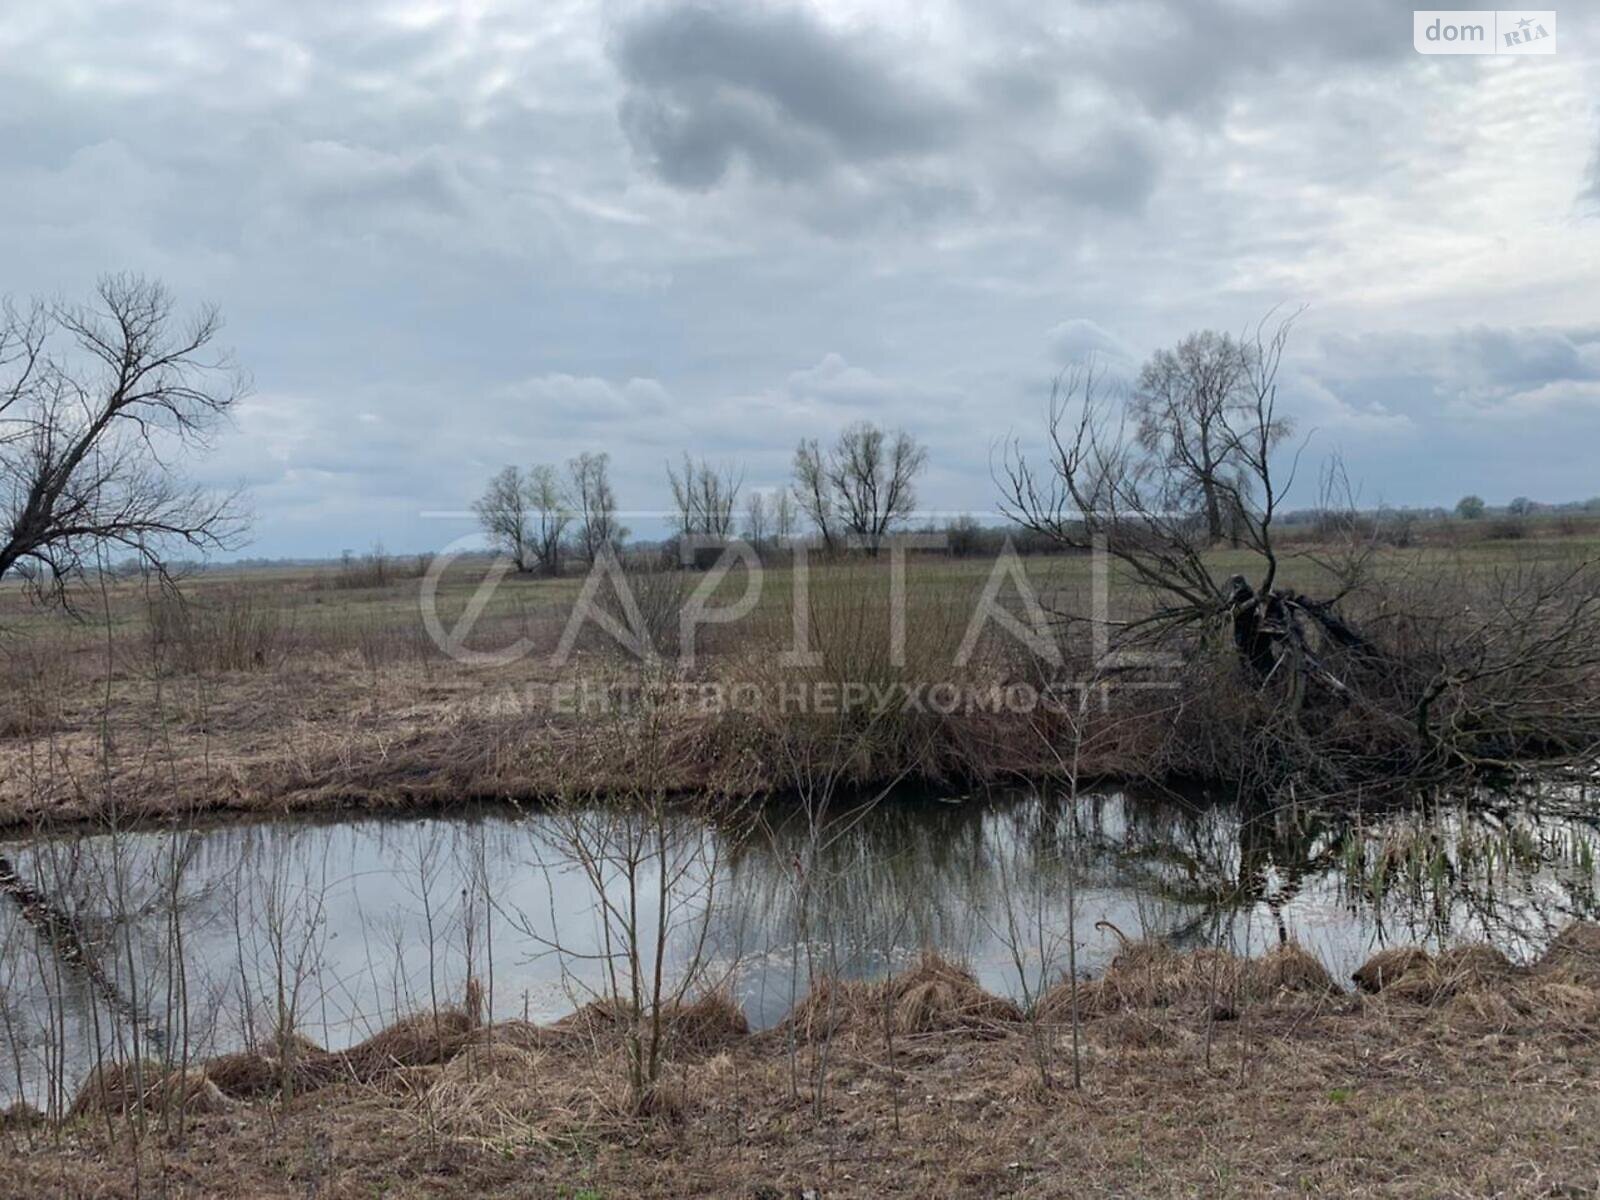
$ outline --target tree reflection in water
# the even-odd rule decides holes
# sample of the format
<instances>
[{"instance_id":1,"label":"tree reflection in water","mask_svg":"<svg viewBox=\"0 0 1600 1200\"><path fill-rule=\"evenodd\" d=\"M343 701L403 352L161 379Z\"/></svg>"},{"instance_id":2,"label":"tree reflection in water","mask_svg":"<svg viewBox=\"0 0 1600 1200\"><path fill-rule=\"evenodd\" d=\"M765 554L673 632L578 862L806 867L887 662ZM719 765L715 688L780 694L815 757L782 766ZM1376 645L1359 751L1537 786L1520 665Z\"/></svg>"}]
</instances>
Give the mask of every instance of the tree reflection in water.
<instances>
[{"instance_id":1,"label":"tree reflection in water","mask_svg":"<svg viewBox=\"0 0 1600 1200\"><path fill-rule=\"evenodd\" d=\"M1111 791L1066 800L1032 791L977 798L893 797L842 818L809 858L805 819L779 804L744 813L702 832L721 842L711 949L732 974L754 1024L773 1023L789 1006L796 962L817 961L848 975L873 975L931 948L968 961L989 989L1019 994L1019 970L1050 978L1067 959L1067 873L1074 873L1079 970L1093 975L1117 948L1115 929L1189 946L1221 944L1252 953L1292 937L1343 978L1380 944L1490 940L1517 958L1532 955L1568 920L1596 916L1595 827L1586 795L1547 790L1542 795L1435 798L1382 812L1308 805L1255 812L1215 798ZM146 1053L200 1056L266 1039L286 1008L302 1031L331 1047L355 1042L404 1011L460 997L470 946L491 947L495 1015L548 1019L572 1008L570 981L594 962L557 962L517 939L518 920L541 926L581 954L594 934L593 900L578 870L565 870L547 816L497 810L447 818L210 825L175 831L85 835L0 846L6 867L0 910L0 1099L81 1070L108 1046L130 1049L135 1030ZM795 912L797 863L811 862L809 922Z\"/></svg>"}]
</instances>

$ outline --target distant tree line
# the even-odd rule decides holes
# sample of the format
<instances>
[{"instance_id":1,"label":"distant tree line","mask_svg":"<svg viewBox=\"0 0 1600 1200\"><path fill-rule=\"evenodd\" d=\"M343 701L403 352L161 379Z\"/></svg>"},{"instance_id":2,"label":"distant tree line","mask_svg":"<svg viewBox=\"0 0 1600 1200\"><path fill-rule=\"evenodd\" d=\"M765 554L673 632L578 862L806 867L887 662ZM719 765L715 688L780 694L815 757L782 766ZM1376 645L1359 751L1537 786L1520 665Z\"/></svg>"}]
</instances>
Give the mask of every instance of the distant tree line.
<instances>
[{"instance_id":1,"label":"distant tree line","mask_svg":"<svg viewBox=\"0 0 1600 1200\"><path fill-rule=\"evenodd\" d=\"M1357 508L1341 463L1335 461L1323 483L1322 503L1298 510L1260 509L1275 453L1292 432L1292 422L1275 411L1263 420L1262 381L1276 347L1204 329L1152 354L1139 371L1123 406L1129 436L1110 452L1095 441L1098 430L1072 427L1073 442L1055 445L1056 458L1070 467L1076 490L1047 497L1025 463L1005 483L1000 520L987 525L968 515L922 529L945 534L949 555L997 554L1008 540L1022 554L1073 549L1094 528L1116 537L1154 536L1131 521L1098 517L1134 502L1154 526L1192 552L1225 543L1236 548L1262 541L1261 520L1325 537L1363 536L1409 546L1420 523L1500 517L1491 536L1517 536L1522 519L1540 514L1600 513L1600 499L1550 506L1520 496L1498 510L1476 495L1464 496L1454 508ZM928 466L927 449L911 433L861 420L842 429L831 442L803 437L794 450L791 479L784 486L746 489L743 469L686 453L666 466L672 536L716 543L738 536L765 553L807 536L826 554L854 550L876 556L887 537L910 526L917 512L917 482ZM591 563L604 546L620 547L628 532L617 522L607 454L581 454L560 471L552 465L503 468L474 507L491 542L525 572L559 573L566 555ZM1057 390L1052 427L1061 431L1071 393L1098 384L1092 374Z\"/></svg>"},{"instance_id":2,"label":"distant tree line","mask_svg":"<svg viewBox=\"0 0 1600 1200\"><path fill-rule=\"evenodd\" d=\"M887 430L867 421L846 427L826 449L817 439L803 439L795 450L793 479L787 487L752 490L739 507L745 480L741 469L716 465L685 452L680 463L666 465L667 483L673 506L670 519L674 535L717 542L739 536L761 551L789 545L800 533L803 519L827 553L858 549L875 556L887 536L906 525L916 510L915 482L928 463L926 449L904 430ZM492 547L510 557L518 572L558 575L567 555L591 564L606 546L620 550L629 531L619 523L607 454L586 452L570 460L563 471L547 463L524 468L509 464L492 477L473 508Z\"/></svg>"}]
</instances>

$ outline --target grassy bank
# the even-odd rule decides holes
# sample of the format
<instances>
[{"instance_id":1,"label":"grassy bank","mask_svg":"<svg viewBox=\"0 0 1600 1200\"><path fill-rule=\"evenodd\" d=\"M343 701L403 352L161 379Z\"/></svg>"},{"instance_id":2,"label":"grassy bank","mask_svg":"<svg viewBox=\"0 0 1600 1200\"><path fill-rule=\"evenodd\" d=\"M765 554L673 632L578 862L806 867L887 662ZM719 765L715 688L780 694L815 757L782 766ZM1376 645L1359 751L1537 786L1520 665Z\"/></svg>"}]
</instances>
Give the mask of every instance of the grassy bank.
<instances>
[{"instance_id":1,"label":"grassy bank","mask_svg":"<svg viewBox=\"0 0 1600 1200\"><path fill-rule=\"evenodd\" d=\"M559 653L582 578L509 578L492 591L460 645L480 660L449 654L427 630L419 601L423 563L206 573L185 582L181 601L136 578L86 590L76 616L34 608L14 585L0 591L0 825L215 811L287 811L358 806L396 809L476 798L531 800L581 789L600 794L625 789L638 770L629 750L641 721L640 696L663 698L651 734L667 743L654 774L668 787L742 795L785 789L814 773L818 763L852 783L1010 779L1059 771L1062 746L1072 741L1084 774L1236 774L1260 749L1230 733L1265 720L1231 682L1235 669L1202 653L1177 676L1118 674L1116 700L1075 715L1040 706L1018 713L984 706L1005 688L1061 686L1070 710L1078 683L1103 683L1089 627L1071 622L1055 626L1062 661L1052 666L991 621L960 660L973 613L995 566L994 560L910 555L905 568L904 654L897 654L891 618L894 569L886 559L814 565L802 593L788 565L767 568L748 616L699 629L692 665L680 659L679 616L704 574L637 570L629 575L662 664L647 671L593 622ZM1424 594L1438 608L1479 609L1506 577L1569 570L1595 553L1593 538L1551 527L1514 540L1424 541L1378 553L1372 574L1395 588L1369 601L1366 617L1393 623L1392 596ZM1087 556L1030 556L1026 576L1050 613L1092 611L1093 567ZM485 564L465 559L445 571L436 591L439 626L453 631L478 596ZM773 698L852 686L892 699L847 711L787 710ZM1382 738L1401 733L1359 712L1342 718L1340 750L1383 755ZM1314 592L1325 579L1324 557L1311 541L1283 561L1284 582ZM1150 598L1113 576L1106 603L1113 617L1146 612ZM709 686L761 696L754 711L708 708L698 690ZM780 656L796 647L796 610L807 618L810 665L789 667ZM946 713L927 703L927 685L948 686L963 705ZM747 584L736 571L712 595L711 604L735 602ZM1220 548L1211 567L1221 574L1249 561ZM1000 602L1020 614L1015 588L1005 585ZM514 645L520 652L496 663L481 657Z\"/></svg>"},{"instance_id":2,"label":"grassy bank","mask_svg":"<svg viewBox=\"0 0 1600 1200\"><path fill-rule=\"evenodd\" d=\"M1099 980L1057 987L1028 1013L981 991L961 969L934 959L883 983L825 983L778 1029L751 1036L736 1011L712 997L680 1015L670 1070L642 1110L622 1086L616 1016L595 1007L550 1026L474 1023L470 1008L421 1014L336 1055L297 1040L274 1055L231 1055L164 1079L152 1069L141 1100L126 1069L102 1073L81 1091L73 1117L50 1127L15 1109L0 1121L10 1151L5 1194L36 1196L684 1196L1256 1195L1535 1196L1590 1194L1600 1181L1594 1078L1600 1064L1600 929L1575 925L1533 966L1516 969L1487 948L1467 947L1438 956L1388 950L1358 972L1361 991L1341 991L1314 960L1291 944L1254 961L1133 943Z\"/></svg>"}]
</instances>

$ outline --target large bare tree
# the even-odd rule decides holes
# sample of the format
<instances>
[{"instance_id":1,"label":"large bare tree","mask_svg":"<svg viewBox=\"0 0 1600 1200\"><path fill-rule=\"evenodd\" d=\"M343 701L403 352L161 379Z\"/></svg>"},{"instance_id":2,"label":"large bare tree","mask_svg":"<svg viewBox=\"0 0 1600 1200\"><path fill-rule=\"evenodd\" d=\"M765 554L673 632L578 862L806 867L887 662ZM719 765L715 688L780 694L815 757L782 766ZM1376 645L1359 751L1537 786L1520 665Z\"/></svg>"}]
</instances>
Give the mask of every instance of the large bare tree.
<instances>
[{"instance_id":1,"label":"large bare tree","mask_svg":"<svg viewBox=\"0 0 1600 1200\"><path fill-rule=\"evenodd\" d=\"M1274 527L1298 457L1283 465L1275 453L1289 425L1277 411L1277 376L1293 319L1269 332L1262 327L1248 345L1229 352L1238 364L1239 377L1228 376L1228 403L1211 406L1206 423L1206 461L1231 468L1214 472L1200 488L1195 457L1177 445L1187 434L1151 435L1152 410L1137 398L1123 410L1093 364L1069 369L1055 381L1049 412L1047 465L1041 472L1014 441L1006 454L1000 480L1002 510L1024 527L1068 548L1105 550L1156 597L1151 611L1124 623L1123 634L1159 636L1176 629L1205 626L1222 615L1233 619L1241 650L1257 670L1270 673L1275 661L1261 645L1257 632L1280 627L1283 604L1299 601L1291 595L1275 595L1279 560ZM1212 512L1232 514L1242 540L1257 564L1257 578L1219 576L1208 553L1213 541ZM1344 564L1346 577L1360 564ZM1313 612L1331 619L1324 605Z\"/></svg>"},{"instance_id":2,"label":"large bare tree","mask_svg":"<svg viewBox=\"0 0 1600 1200\"><path fill-rule=\"evenodd\" d=\"M0 310L0 578L16 570L28 576L44 596L65 600L68 583L113 552L130 554L165 577L176 550L204 553L236 545L245 525L234 495L214 493L184 480L179 468L186 454L208 448L211 437L243 392L244 382L228 356L214 346L222 322L215 307L206 306L180 319L172 296L162 284L132 274L103 277L89 304L40 303Z\"/></svg>"},{"instance_id":3,"label":"large bare tree","mask_svg":"<svg viewBox=\"0 0 1600 1200\"><path fill-rule=\"evenodd\" d=\"M1158 350L1141 369L1130 406L1142 450L1160 462L1175 493L1172 499L1198 507L1205 519L1207 536L1214 544L1231 530L1237 535L1238 510L1231 503L1236 492L1250 484L1252 473L1238 433L1250 420L1256 399L1259 345L1207 330L1186 335L1175 348ZM1269 449L1289 433L1289 423L1279 418L1268 432Z\"/></svg>"},{"instance_id":4,"label":"large bare tree","mask_svg":"<svg viewBox=\"0 0 1600 1200\"><path fill-rule=\"evenodd\" d=\"M518 572L527 573L537 568L547 575L559 575L564 532L574 517L555 468L547 464L538 464L525 471L515 466L506 466L491 479L483 496L473 506L490 543L512 558Z\"/></svg>"},{"instance_id":5,"label":"large bare tree","mask_svg":"<svg viewBox=\"0 0 1600 1200\"><path fill-rule=\"evenodd\" d=\"M668 464L667 473L676 511L675 520L680 533L726 539L733 533L735 506L743 481L743 475L731 468L717 469L703 459L695 461L685 451L681 471Z\"/></svg>"},{"instance_id":6,"label":"large bare tree","mask_svg":"<svg viewBox=\"0 0 1600 1200\"><path fill-rule=\"evenodd\" d=\"M528 573L533 567L532 537L526 479L519 467L508 465L492 477L483 495L474 503L473 508L490 543L511 558L518 573Z\"/></svg>"},{"instance_id":7,"label":"large bare tree","mask_svg":"<svg viewBox=\"0 0 1600 1200\"><path fill-rule=\"evenodd\" d=\"M820 535L825 550L831 553L835 550L837 541L834 502L825 457L817 439L801 439L795 452L793 493L797 503Z\"/></svg>"},{"instance_id":8,"label":"large bare tree","mask_svg":"<svg viewBox=\"0 0 1600 1200\"><path fill-rule=\"evenodd\" d=\"M742 537L759 552L765 546L771 536L772 519L765 493L753 490L748 497L745 507L742 531Z\"/></svg>"},{"instance_id":9,"label":"large bare tree","mask_svg":"<svg viewBox=\"0 0 1600 1200\"><path fill-rule=\"evenodd\" d=\"M887 431L869 422L857 422L841 432L831 450L824 454L815 439L801 442L796 451L794 494L831 550L840 530L855 537L870 555L877 553L886 534L910 517L916 506L915 479L927 465L926 449L904 430Z\"/></svg>"},{"instance_id":10,"label":"large bare tree","mask_svg":"<svg viewBox=\"0 0 1600 1200\"><path fill-rule=\"evenodd\" d=\"M770 520L772 536L775 544L781 547L788 545L796 530L797 516L793 499L788 490L779 490L770 508Z\"/></svg>"},{"instance_id":11,"label":"large bare tree","mask_svg":"<svg viewBox=\"0 0 1600 1200\"><path fill-rule=\"evenodd\" d=\"M579 552L585 560L591 563L607 548L617 549L629 531L621 526L617 517L615 496L609 478L609 454L585 452L568 461L569 497L577 524L576 539Z\"/></svg>"},{"instance_id":12,"label":"large bare tree","mask_svg":"<svg viewBox=\"0 0 1600 1200\"><path fill-rule=\"evenodd\" d=\"M830 460L829 474L847 530L862 539L869 553L876 554L883 538L890 530L910 517L916 506L915 479L926 466L926 449L904 430L887 431L868 422L860 422L842 431Z\"/></svg>"}]
</instances>

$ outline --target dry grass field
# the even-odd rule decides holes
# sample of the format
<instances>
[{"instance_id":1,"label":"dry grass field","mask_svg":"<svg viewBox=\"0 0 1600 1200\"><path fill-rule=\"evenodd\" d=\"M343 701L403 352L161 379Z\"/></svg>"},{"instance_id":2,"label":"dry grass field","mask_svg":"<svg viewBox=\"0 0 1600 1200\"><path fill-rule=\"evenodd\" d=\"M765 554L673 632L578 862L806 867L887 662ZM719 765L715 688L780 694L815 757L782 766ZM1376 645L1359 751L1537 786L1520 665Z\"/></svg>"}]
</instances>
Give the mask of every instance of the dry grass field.
<instances>
[{"instance_id":1,"label":"dry grass field","mask_svg":"<svg viewBox=\"0 0 1600 1200\"><path fill-rule=\"evenodd\" d=\"M1540 963L1518 970L1483 948L1412 960L1405 971L1364 970L1367 991L1342 993L1315 960L1291 944L1252 963L1134 943L1101 978L1079 986L1078 1075L1073 1082L1074 1036L1065 984L1030 1016L981 991L959 967L931 959L888 981L818 987L811 1002L772 1032L750 1035L737 1011L712 998L685 1015L671 1068L643 1113L628 1104L611 1017L589 1012L542 1028L516 1021L480 1027L458 1009L422 1015L339 1055L298 1043L292 1062L236 1054L163 1077L151 1065L142 1104L125 1068L89 1081L67 1123L47 1128L16 1109L0 1120L10 1156L0 1195L50 1197L550 1196L578 1200L630 1197L1081 1196L1578 1196L1599 1187L1600 979L1595 926L1573 926Z\"/></svg>"},{"instance_id":2,"label":"dry grass field","mask_svg":"<svg viewBox=\"0 0 1600 1200\"><path fill-rule=\"evenodd\" d=\"M659 777L669 788L751 793L786 787L793 757L793 713L765 711L752 721L729 722L694 697L700 684L756 685L767 698L798 681L890 686L947 681L975 690L1031 677L1018 641L990 624L968 663L953 662L995 560L910 555L905 565L905 659L899 666L889 656L893 566L885 558L810 566L806 579L809 646L822 660L809 670L782 667L778 655L793 646L796 579L787 564L766 568L751 612L739 621L700 627L693 666L680 659L678 614L707 576L691 571L629 571L640 615L663 661L649 671L592 621L585 624L568 657L557 653L584 581L580 573L556 579L511 576L483 591L483 560L460 560L441 575L433 608L446 635L483 599L462 645L475 659L446 653L423 619L421 561L201 572L183 581L181 601L139 578L107 581L79 590L75 614L37 607L15 583L0 589L0 825L213 811L437 805L470 798L533 800L557 790L616 791L637 773L624 732L639 715L625 703L643 681L672 691L664 719L672 748ZM858 782L1016 775L1049 766L1040 723L966 713L913 723L904 715L862 740L848 774ZM1515 540L1423 538L1409 548L1380 550L1373 567L1380 577L1426 581L1480 578L1583 562L1600 546L1590 532L1568 535L1551 522ZM1090 612L1093 574L1088 556L1043 556L1024 559L1030 580L1049 610ZM1289 584L1314 592L1323 575L1314 541L1291 547L1282 570ZM1094 746L1087 769L1114 773L1131 768L1127 739L1111 735ZM1069 674L1092 671L1093 641L1081 623L1063 632ZM1113 576L1107 602L1113 616L1141 610L1141 594ZM749 583L737 569L714 590L708 604L734 603ZM1212 565L1219 574L1254 568L1248 557L1219 549ZM1017 592L1007 583L1000 601L1015 610ZM506 662L482 660L510 647Z\"/></svg>"}]
</instances>

